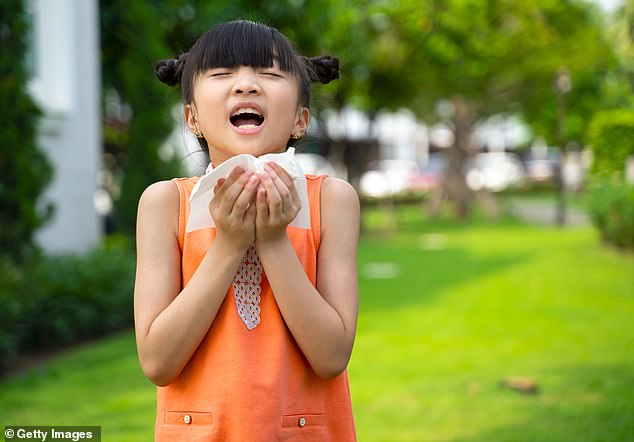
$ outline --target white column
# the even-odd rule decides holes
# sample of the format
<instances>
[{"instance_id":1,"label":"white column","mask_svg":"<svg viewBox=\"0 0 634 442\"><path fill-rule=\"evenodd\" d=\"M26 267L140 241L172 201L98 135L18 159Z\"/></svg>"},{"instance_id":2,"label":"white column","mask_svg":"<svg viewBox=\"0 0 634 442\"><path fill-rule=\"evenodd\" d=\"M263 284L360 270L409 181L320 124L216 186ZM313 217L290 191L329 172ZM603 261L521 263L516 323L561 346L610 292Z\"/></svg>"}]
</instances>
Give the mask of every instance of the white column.
<instances>
[{"instance_id":1,"label":"white column","mask_svg":"<svg viewBox=\"0 0 634 442\"><path fill-rule=\"evenodd\" d=\"M53 202L55 208L53 218L37 233L37 240L48 252L84 252L96 245L101 237L101 221L95 210L94 199L101 156L100 91L100 71L98 5L97 0L34 0L32 7L34 16L35 76L30 87L34 97L44 112L44 117L40 129L39 144L48 156L54 168L54 177L40 202Z\"/></svg>"}]
</instances>

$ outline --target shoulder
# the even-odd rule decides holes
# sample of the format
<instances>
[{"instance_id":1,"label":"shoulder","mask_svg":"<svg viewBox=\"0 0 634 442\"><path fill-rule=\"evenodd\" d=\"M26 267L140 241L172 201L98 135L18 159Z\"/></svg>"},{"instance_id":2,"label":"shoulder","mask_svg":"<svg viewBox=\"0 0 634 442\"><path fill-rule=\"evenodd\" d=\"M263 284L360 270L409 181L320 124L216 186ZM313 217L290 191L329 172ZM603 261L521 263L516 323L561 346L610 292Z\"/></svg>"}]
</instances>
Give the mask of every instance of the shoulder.
<instances>
[{"instance_id":1,"label":"shoulder","mask_svg":"<svg viewBox=\"0 0 634 442\"><path fill-rule=\"evenodd\" d=\"M143 209L158 209L162 207L169 207L175 204L177 207L179 202L179 194L178 189L175 183L171 181L161 181L152 184L145 189L140 198L139 203L139 211Z\"/></svg>"},{"instance_id":2,"label":"shoulder","mask_svg":"<svg viewBox=\"0 0 634 442\"><path fill-rule=\"evenodd\" d=\"M321 216L322 234L328 232L350 233L350 230L358 230L360 219L360 205L358 196L355 190L348 182L337 178L327 177L323 182L320 196L321 206L320 210Z\"/></svg>"},{"instance_id":3,"label":"shoulder","mask_svg":"<svg viewBox=\"0 0 634 442\"><path fill-rule=\"evenodd\" d=\"M140 198L138 207L137 218L137 229L150 230L159 229L163 231L177 232L179 219L180 201L179 191L175 182L171 181L161 181L150 185L145 189Z\"/></svg>"},{"instance_id":4,"label":"shoulder","mask_svg":"<svg viewBox=\"0 0 634 442\"><path fill-rule=\"evenodd\" d=\"M322 210L340 207L348 208L350 210L359 209L359 199L357 194L352 185L345 181L337 178L328 177L324 179L321 190L321 196Z\"/></svg>"}]
</instances>

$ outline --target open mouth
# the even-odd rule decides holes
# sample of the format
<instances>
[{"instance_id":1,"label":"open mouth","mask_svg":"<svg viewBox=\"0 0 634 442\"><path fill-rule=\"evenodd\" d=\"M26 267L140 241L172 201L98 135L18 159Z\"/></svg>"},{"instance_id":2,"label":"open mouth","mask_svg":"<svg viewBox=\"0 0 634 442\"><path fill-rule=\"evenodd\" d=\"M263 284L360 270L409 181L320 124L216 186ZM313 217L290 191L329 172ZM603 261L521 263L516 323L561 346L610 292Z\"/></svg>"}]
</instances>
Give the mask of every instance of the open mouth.
<instances>
[{"instance_id":1,"label":"open mouth","mask_svg":"<svg viewBox=\"0 0 634 442\"><path fill-rule=\"evenodd\" d=\"M256 128L261 125L264 121L264 116L256 109L252 107L246 107L237 109L231 116L230 121L232 125L241 129L252 129Z\"/></svg>"}]
</instances>

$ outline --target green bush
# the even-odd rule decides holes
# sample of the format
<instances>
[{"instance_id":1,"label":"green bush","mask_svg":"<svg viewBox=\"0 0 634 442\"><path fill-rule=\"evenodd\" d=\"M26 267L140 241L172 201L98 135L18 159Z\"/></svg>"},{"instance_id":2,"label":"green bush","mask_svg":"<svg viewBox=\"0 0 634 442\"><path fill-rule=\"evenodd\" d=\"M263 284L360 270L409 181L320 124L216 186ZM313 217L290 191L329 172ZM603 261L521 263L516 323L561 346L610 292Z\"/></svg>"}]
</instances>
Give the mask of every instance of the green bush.
<instances>
[{"instance_id":1,"label":"green bush","mask_svg":"<svg viewBox=\"0 0 634 442\"><path fill-rule=\"evenodd\" d=\"M4 256L0 255L0 373L6 368L6 361L15 355L17 347L17 336L15 332L15 326L21 314L21 309L22 305L14 294L22 284L22 276L20 270L11 260Z\"/></svg>"},{"instance_id":2,"label":"green bush","mask_svg":"<svg viewBox=\"0 0 634 442\"><path fill-rule=\"evenodd\" d=\"M592 172L593 177L592 182L588 189L588 207L594 223L599 230L604 241L620 248L634 249L634 186L626 183L624 179L625 165L628 157L634 155L634 112L629 110L617 109L598 112L593 119L589 128L589 139L594 157Z\"/></svg>"},{"instance_id":3,"label":"green bush","mask_svg":"<svg viewBox=\"0 0 634 442\"><path fill-rule=\"evenodd\" d=\"M588 201L589 211L595 224L599 230L604 241L620 248L634 249L634 185L627 184L621 179L613 178L609 179L598 180L588 188Z\"/></svg>"},{"instance_id":4,"label":"green bush","mask_svg":"<svg viewBox=\"0 0 634 442\"><path fill-rule=\"evenodd\" d=\"M10 358L17 353L33 351L73 343L133 325L134 256L122 248L97 250L84 256L39 256L20 267L13 265L7 260L0 262L0 366L6 368Z\"/></svg>"},{"instance_id":5,"label":"green bush","mask_svg":"<svg viewBox=\"0 0 634 442\"><path fill-rule=\"evenodd\" d=\"M168 2L132 2L125 0L100 1L100 27L103 92L108 93L115 92L122 102L131 109L130 117L124 117L119 113L110 114L106 105L104 124L104 148L110 160L108 164L121 191L114 193L116 208L115 228L119 233L134 234L138 201L144 189L154 182L182 175L181 164L175 154L172 159L161 155L159 149L173 128L172 107L179 97L178 90L171 90L155 78L153 67L158 60L179 55L168 50L165 40L165 19L158 15L152 3L163 5Z\"/></svg>"},{"instance_id":6,"label":"green bush","mask_svg":"<svg viewBox=\"0 0 634 442\"><path fill-rule=\"evenodd\" d=\"M34 252L33 234L47 219L52 210L51 206L45 206L43 211L38 209L38 199L52 177L52 168L47 158L38 147L36 140L38 119L41 113L27 92L28 77L26 66L27 39L29 28L24 0L3 0L0 4L0 104L0 139L2 143L0 151L0 254L16 261L21 261Z\"/></svg>"},{"instance_id":7,"label":"green bush","mask_svg":"<svg viewBox=\"0 0 634 442\"><path fill-rule=\"evenodd\" d=\"M625 165L627 158L634 154L634 111L617 109L598 112L593 118L589 127L589 140L593 153L594 158L592 171L595 176L604 177L616 176L620 177L624 175Z\"/></svg>"}]
</instances>

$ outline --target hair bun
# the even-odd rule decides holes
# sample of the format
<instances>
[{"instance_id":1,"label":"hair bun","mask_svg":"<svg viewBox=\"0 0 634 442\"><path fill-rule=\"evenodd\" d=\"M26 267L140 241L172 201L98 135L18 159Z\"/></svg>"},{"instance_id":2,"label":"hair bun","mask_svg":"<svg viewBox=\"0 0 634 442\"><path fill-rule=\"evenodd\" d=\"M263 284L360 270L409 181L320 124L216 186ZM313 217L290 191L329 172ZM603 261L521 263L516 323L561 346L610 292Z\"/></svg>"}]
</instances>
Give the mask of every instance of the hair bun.
<instances>
[{"instance_id":1,"label":"hair bun","mask_svg":"<svg viewBox=\"0 0 634 442\"><path fill-rule=\"evenodd\" d=\"M155 74L160 81L170 86L175 86L181 82L183 68L187 54L183 54L177 59L167 59L158 61L155 66Z\"/></svg>"},{"instance_id":2,"label":"hair bun","mask_svg":"<svg viewBox=\"0 0 634 442\"><path fill-rule=\"evenodd\" d=\"M312 82L319 82L325 84L329 83L331 81L339 78L339 59L329 56L319 56L308 58L304 57L305 62L308 67L309 75Z\"/></svg>"}]
</instances>

